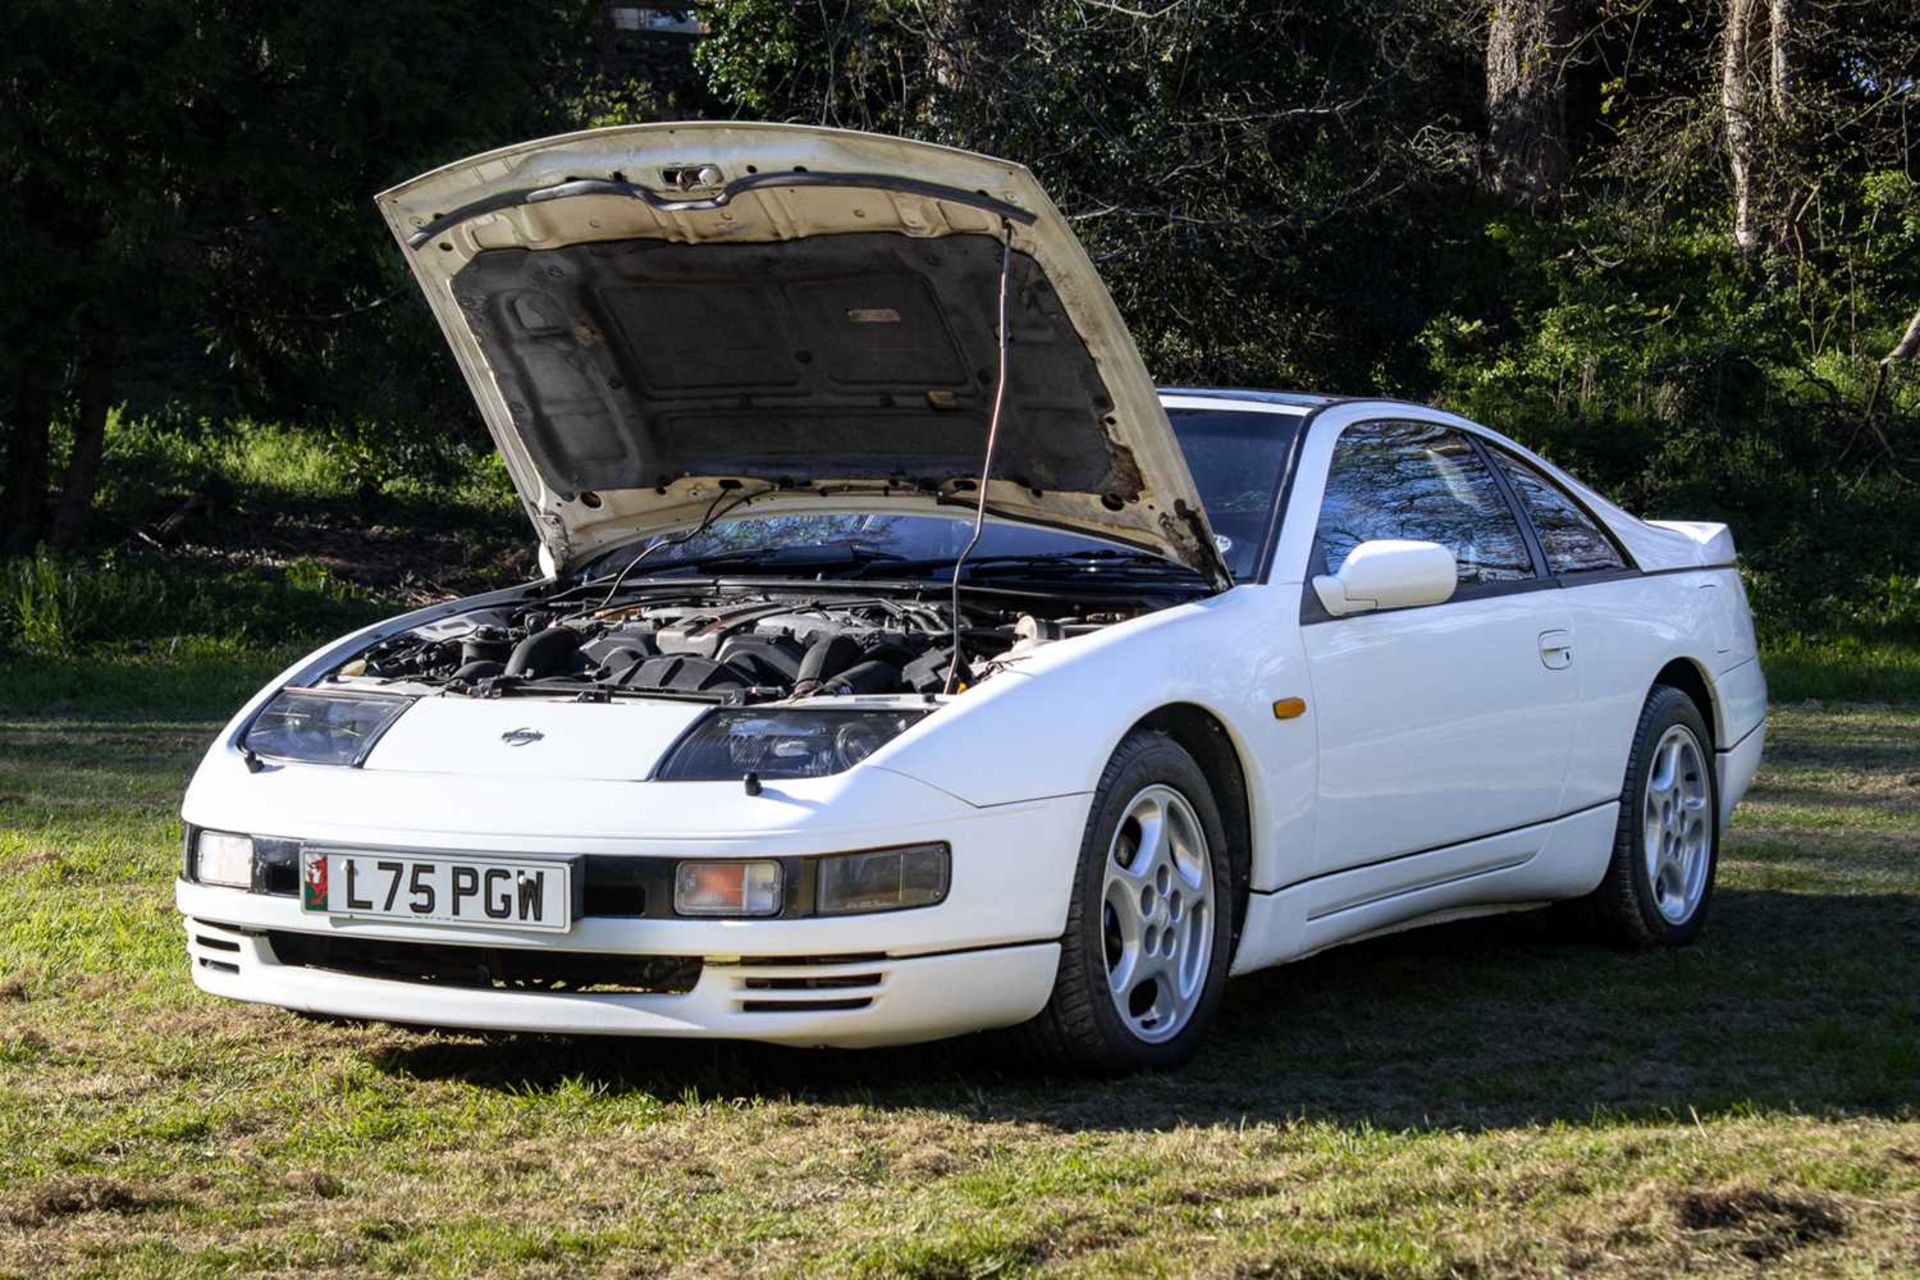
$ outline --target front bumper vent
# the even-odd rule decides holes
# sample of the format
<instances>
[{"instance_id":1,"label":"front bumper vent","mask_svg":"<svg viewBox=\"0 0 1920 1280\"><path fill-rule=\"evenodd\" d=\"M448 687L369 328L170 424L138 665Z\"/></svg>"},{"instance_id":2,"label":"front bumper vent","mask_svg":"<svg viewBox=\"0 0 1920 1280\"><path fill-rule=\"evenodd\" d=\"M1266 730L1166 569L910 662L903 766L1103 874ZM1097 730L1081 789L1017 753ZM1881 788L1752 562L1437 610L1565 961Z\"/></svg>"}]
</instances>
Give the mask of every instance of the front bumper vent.
<instances>
[{"instance_id":1,"label":"front bumper vent","mask_svg":"<svg viewBox=\"0 0 1920 1280\"><path fill-rule=\"evenodd\" d=\"M613 994L685 994L697 984L703 967L700 957L632 955L628 954L426 944L268 930L267 942L279 963L367 977L488 989Z\"/></svg>"},{"instance_id":2,"label":"front bumper vent","mask_svg":"<svg viewBox=\"0 0 1920 1280\"><path fill-rule=\"evenodd\" d=\"M794 1014L861 1010L872 1006L886 985L888 968L881 956L848 956L749 961L732 975L738 1009L746 1014Z\"/></svg>"}]
</instances>

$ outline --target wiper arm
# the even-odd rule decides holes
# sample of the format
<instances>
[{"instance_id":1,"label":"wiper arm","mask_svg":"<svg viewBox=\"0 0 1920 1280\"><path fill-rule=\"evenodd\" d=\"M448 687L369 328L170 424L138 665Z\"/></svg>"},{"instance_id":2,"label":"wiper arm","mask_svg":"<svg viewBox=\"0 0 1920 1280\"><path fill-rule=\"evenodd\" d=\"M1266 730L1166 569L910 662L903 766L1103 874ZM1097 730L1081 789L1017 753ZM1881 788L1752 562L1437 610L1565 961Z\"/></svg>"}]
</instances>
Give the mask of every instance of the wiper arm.
<instances>
[{"instance_id":1,"label":"wiper arm","mask_svg":"<svg viewBox=\"0 0 1920 1280\"><path fill-rule=\"evenodd\" d=\"M1047 563L1042 560L1031 563L1000 563L983 565L977 573L970 563L963 577L964 581L1010 580L1014 579L1095 586L1124 584L1187 585L1197 589L1206 586L1206 580L1188 566L1174 564L1130 563L1103 565L1067 562Z\"/></svg>"},{"instance_id":2,"label":"wiper arm","mask_svg":"<svg viewBox=\"0 0 1920 1280\"><path fill-rule=\"evenodd\" d=\"M963 579L1000 574L1088 577L1097 575L1166 577L1204 581L1196 571L1186 565L1146 552L1115 548L1044 554L1008 554L972 557L965 563ZM954 567L954 556L913 560L895 560L883 566L890 571L922 570L931 572Z\"/></svg>"},{"instance_id":3,"label":"wiper arm","mask_svg":"<svg viewBox=\"0 0 1920 1280\"><path fill-rule=\"evenodd\" d=\"M891 552L852 544L826 544L791 547L743 548L662 564L656 573L679 569L702 570L730 566L762 566L782 569L861 568L875 563L904 561L904 557Z\"/></svg>"}]
</instances>

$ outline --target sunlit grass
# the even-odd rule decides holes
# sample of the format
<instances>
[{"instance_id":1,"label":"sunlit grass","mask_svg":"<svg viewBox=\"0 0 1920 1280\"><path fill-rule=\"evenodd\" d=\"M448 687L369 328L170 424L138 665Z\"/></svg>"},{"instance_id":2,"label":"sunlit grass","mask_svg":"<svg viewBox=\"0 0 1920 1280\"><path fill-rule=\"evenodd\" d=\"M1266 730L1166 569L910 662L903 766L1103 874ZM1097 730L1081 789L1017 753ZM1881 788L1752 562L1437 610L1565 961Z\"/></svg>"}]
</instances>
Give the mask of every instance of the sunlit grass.
<instances>
[{"instance_id":1,"label":"sunlit grass","mask_svg":"<svg viewBox=\"0 0 1920 1280\"><path fill-rule=\"evenodd\" d=\"M1766 645L1761 657L1774 701L1826 700L1920 702L1920 640L1839 636L1813 639L1788 639Z\"/></svg>"},{"instance_id":2,"label":"sunlit grass","mask_svg":"<svg viewBox=\"0 0 1920 1280\"><path fill-rule=\"evenodd\" d=\"M202 712L109 714L107 707L0 716L0 1272L214 1273L327 1269L356 1274L752 1273L946 1276L1031 1274L1451 1275L1894 1274L1920 1269L1920 947L1920 711L1908 706L1788 706L1774 713L1768 768L1729 835L1716 916L1700 946L1673 954L1626 956L1577 943L1540 915L1452 926L1352 947L1235 983L1214 1041L1187 1073L1089 1085L1009 1075L972 1045L862 1054L784 1052L740 1046L478 1037L324 1025L202 997L190 985L171 895L179 791L225 708L211 685L170 695ZM165 674L147 674L154 700L168 702Z\"/></svg>"}]
</instances>

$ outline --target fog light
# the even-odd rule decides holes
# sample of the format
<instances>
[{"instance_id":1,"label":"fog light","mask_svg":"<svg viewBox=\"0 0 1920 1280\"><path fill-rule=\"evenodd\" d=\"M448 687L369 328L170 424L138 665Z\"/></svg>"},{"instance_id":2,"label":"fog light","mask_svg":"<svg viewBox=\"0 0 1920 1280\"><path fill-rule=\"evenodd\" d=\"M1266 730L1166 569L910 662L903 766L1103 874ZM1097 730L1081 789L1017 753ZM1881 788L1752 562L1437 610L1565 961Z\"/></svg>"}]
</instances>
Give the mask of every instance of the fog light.
<instances>
[{"instance_id":1,"label":"fog light","mask_svg":"<svg viewBox=\"0 0 1920 1280\"><path fill-rule=\"evenodd\" d=\"M930 844L820 858L818 866L816 910L822 915L888 911L939 904L947 896L950 878L950 852L946 844Z\"/></svg>"},{"instance_id":2,"label":"fog light","mask_svg":"<svg viewBox=\"0 0 1920 1280\"><path fill-rule=\"evenodd\" d=\"M765 916L778 914L782 903L782 867L774 861L679 862L675 876L674 907L677 914L695 916Z\"/></svg>"},{"instance_id":3,"label":"fog light","mask_svg":"<svg viewBox=\"0 0 1920 1280\"><path fill-rule=\"evenodd\" d=\"M195 877L199 883L250 889L253 879L254 850L251 838L244 835L203 830L198 836Z\"/></svg>"}]
</instances>

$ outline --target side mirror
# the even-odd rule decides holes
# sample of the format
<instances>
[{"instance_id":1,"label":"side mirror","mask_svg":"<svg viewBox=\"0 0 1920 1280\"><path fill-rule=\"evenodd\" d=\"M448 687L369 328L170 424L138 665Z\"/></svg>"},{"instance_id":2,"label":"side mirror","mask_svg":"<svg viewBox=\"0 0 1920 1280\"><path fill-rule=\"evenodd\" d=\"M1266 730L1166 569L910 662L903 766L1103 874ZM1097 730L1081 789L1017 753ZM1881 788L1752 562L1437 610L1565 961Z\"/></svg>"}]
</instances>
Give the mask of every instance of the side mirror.
<instances>
[{"instance_id":1,"label":"side mirror","mask_svg":"<svg viewBox=\"0 0 1920 1280\"><path fill-rule=\"evenodd\" d=\"M1324 608L1331 616L1340 617L1377 610L1437 604L1450 599L1457 585L1457 566L1451 551L1439 544L1421 541L1371 540L1354 547L1336 574L1315 576L1312 584Z\"/></svg>"}]
</instances>

